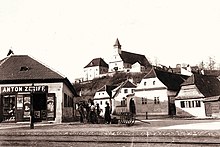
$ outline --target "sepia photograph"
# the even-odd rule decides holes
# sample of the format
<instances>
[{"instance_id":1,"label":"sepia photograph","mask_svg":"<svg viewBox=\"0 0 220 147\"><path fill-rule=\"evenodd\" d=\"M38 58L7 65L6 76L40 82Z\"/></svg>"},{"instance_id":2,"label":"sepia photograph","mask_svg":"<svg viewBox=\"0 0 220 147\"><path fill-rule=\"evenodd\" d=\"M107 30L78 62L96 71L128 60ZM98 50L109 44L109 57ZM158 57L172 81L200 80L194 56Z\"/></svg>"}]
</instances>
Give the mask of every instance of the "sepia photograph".
<instances>
[{"instance_id":1,"label":"sepia photograph","mask_svg":"<svg viewBox=\"0 0 220 147\"><path fill-rule=\"evenodd\" d=\"M0 147L7 147L103 147L159 147L163 146L172 147L220 147L220 12L220 1L215 0L85 0L0 0L0 119Z\"/></svg>"}]
</instances>

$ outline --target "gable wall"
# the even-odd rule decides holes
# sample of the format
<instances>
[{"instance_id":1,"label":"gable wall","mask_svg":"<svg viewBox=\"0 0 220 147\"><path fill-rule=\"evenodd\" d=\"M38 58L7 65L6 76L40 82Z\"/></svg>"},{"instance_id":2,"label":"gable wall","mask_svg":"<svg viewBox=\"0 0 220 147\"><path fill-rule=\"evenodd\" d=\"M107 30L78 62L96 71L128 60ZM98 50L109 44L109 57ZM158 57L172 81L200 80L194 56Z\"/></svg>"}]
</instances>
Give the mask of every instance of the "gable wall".
<instances>
[{"instance_id":1,"label":"gable wall","mask_svg":"<svg viewBox=\"0 0 220 147\"><path fill-rule=\"evenodd\" d=\"M185 86L182 86L177 96L175 97L178 99L186 99L204 97L204 95L199 91L195 85L189 85Z\"/></svg>"},{"instance_id":2,"label":"gable wall","mask_svg":"<svg viewBox=\"0 0 220 147\"><path fill-rule=\"evenodd\" d=\"M132 67L130 71L133 72L143 72L145 68L143 67L145 66L141 66L137 61L136 63L132 65Z\"/></svg>"},{"instance_id":3,"label":"gable wall","mask_svg":"<svg viewBox=\"0 0 220 147\"><path fill-rule=\"evenodd\" d=\"M159 97L160 101L168 101L168 96L166 86L161 82L160 81L158 78L150 78L146 79L142 79L141 84L140 82L140 86L139 84L136 90L135 88L135 96L139 97L143 97L149 99L154 100L155 97Z\"/></svg>"},{"instance_id":4,"label":"gable wall","mask_svg":"<svg viewBox=\"0 0 220 147\"><path fill-rule=\"evenodd\" d=\"M110 98L110 97L106 91L99 91L101 92L96 92L94 98L95 99L106 98Z\"/></svg>"}]
</instances>

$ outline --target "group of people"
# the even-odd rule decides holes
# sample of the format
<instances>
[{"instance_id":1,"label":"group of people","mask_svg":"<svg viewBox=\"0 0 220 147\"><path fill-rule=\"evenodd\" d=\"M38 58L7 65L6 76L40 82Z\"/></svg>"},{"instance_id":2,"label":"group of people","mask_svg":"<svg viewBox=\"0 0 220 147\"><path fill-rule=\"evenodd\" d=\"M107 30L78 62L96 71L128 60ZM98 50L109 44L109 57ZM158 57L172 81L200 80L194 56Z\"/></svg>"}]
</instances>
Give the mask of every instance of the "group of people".
<instances>
[{"instance_id":1,"label":"group of people","mask_svg":"<svg viewBox=\"0 0 220 147\"><path fill-rule=\"evenodd\" d=\"M80 117L80 122L83 123L87 123L85 122L94 124L96 123L100 123L100 120L103 119L102 115L101 117L100 115L103 110L102 109L101 110L99 105L97 102L96 106L93 101L89 101L88 103L82 102L80 102L78 106L78 110ZM106 105L104 113L104 122L107 124L110 124L111 120L111 109L108 102L106 102Z\"/></svg>"}]
</instances>

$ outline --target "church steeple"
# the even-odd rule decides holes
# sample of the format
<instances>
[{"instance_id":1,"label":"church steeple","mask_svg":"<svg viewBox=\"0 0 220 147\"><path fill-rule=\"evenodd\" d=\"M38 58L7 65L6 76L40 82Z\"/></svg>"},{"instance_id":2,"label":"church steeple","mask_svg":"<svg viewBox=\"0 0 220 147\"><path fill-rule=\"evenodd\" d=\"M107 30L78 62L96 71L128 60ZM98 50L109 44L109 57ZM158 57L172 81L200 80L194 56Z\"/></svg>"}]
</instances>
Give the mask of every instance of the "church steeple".
<instances>
[{"instance_id":1,"label":"church steeple","mask_svg":"<svg viewBox=\"0 0 220 147\"><path fill-rule=\"evenodd\" d=\"M121 45L117 37L115 44L112 46L114 46L114 50L115 54L121 54Z\"/></svg>"},{"instance_id":2,"label":"church steeple","mask_svg":"<svg viewBox=\"0 0 220 147\"><path fill-rule=\"evenodd\" d=\"M122 49L121 48L121 46L119 41L117 37L115 44L114 43L114 48Z\"/></svg>"}]
</instances>

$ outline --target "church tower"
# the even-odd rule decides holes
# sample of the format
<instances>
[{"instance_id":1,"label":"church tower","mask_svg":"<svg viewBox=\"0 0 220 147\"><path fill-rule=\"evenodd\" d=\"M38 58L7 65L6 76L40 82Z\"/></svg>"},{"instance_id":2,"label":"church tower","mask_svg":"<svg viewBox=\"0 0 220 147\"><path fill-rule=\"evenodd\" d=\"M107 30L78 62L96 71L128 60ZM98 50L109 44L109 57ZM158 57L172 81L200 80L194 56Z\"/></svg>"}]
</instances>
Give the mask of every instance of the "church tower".
<instances>
[{"instance_id":1,"label":"church tower","mask_svg":"<svg viewBox=\"0 0 220 147\"><path fill-rule=\"evenodd\" d=\"M117 71L122 69L123 65L123 62L120 56L121 56L122 52L121 47L121 45L117 37L115 44L113 45L114 49L113 47L113 52L112 57L114 58L112 58L110 63L109 64L109 72Z\"/></svg>"},{"instance_id":2,"label":"church tower","mask_svg":"<svg viewBox=\"0 0 220 147\"><path fill-rule=\"evenodd\" d=\"M115 56L117 54L121 54L121 46L119 41L117 37L115 44L114 45L114 50Z\"/></svg>"}]
</instances>

